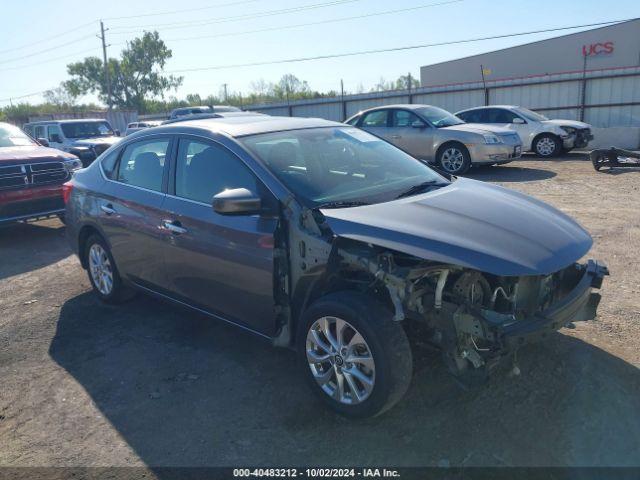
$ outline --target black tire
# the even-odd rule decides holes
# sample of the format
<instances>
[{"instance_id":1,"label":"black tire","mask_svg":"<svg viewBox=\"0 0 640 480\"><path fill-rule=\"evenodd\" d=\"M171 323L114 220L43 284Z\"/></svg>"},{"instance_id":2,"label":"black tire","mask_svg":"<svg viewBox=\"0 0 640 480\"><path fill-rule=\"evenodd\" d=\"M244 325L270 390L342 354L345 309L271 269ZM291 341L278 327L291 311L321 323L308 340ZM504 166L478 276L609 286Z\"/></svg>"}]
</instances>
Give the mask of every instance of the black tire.
<instances>
[{"instance_id":1,"label":"black tire","mask_svg":"<svg viewBox=\"0 0 640 480\"><path fill-rule=\"evenodd\" d=\"M562 150L562 144L558 138L558 137L552 134L545 133L540 135L534 139L533 146L533 151L539 156L543 158L551 158L561 154Z\"/></svg>"},{"instance_id":2,"label":"black tire","mask_svg":"<svg viewBox=\"0 0 640 480\"><path fill-rule=\"evenodd\" d=\"M363 418L379 415L397 403L408 389L412 375L412 353L406 334L400 323L393 320L393 314L384 306L369 296L356 292L338 292L324 296L312 304L302 315L296 338L298 354L306 377L311 387L328 406L340 414L348 417ZM375 366L375 372L373 386L367 397L359 403L353 404L342 403L325 392L316 380L307 357L307 335L315 322L324 317L336 317L347 322L363 337L369 350ZM335 359L331 364L327 364L329 369L337 368L338 363ZM346 369L350 364L344 363ZM347 387L352 393L353 388Z\"/></svg>"},{"instance_id":3,"label":"black tire","mask_svg":"<svg viewBox=\"0 0 640 480\"><path fill-rule=\"evenodd\" d=\"M471 162L470 155L465 146L456 142L448 143L440 147L436 156L436 160L438 167L448 174L455 175L461 175L467 172L471 166ZM452 166L451 161L447 158L452 155L462 159L461 163L458 160L458 165Z\"/></svg>"},{"instance_id":4,"label":"black tire","mask_svg":"<svg viewBox=\"0 0 640 480\"><path fill-rule=\"evenodd\" d=\"M129 288L125 287L119 274L114 260L106 241L100 236L96 234L92 234L87 239L84 245L83 249L88 276L94 292L98 296L100 300L106 303L113 304L120 303L132 297L133 293ZM90 253L93 245L99 245L107 256L111 268L112 282L112 286L109 293L103 293L95 282L92 272L90 257Z\"/></svg>"}]
</instances>

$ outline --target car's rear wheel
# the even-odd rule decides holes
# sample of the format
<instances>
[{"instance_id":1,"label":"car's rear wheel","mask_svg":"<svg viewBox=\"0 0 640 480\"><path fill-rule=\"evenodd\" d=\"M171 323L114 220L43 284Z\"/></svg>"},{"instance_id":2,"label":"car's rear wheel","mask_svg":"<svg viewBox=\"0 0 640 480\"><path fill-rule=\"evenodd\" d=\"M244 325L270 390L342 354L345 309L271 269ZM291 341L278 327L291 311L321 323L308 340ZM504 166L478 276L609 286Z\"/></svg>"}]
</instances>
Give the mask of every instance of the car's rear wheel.
<instances>
[{"instance_id":1,"label":"car's rear wheel","mask_svg":"<svg viewBox=\"0 0 640 480\"><path fill-rule=\"evenodd\" d=\"M541 157L545 158L549 158L553 157L557 155L561 152L562 146L560 141L555 135L551 134L542 134L535 139L534 144L534 152Z\"/></svg>"},{"instance_id":2,"label":"car's rear wheel","mask_svg":"<svg viewBox=\"0 0 640 480\"><path fill-rule=\"evenodd\" d=\"M467 172L471 165L470 155L465 147L457 143L450 143L440 148L437 155L437 162L441 169L450 174L457 175L463 174Z\"/></svg>"},{"instance_id":3,"label":"car's rear wheel","mask_svg":"<svg viewBox=\"0 0 640 480\"><path fill-rule=\"evenodd\" d=\"M86 242L84 248L86 265L90 282L94 291L101 300L107 303L118 303L130 297L130 292L123 284L108 246L101 236L94 234L89 237Z\"/></svg>"},{"instance_id":4,"label":"car's rear wheel","mask_svg":"<svg viewBox=\"0 0 640 480\"><path fill-rule=\"evenodd\" d=\"M316 302L304 313L298 334L298 351L312 388L331 408L343 415L353 417L367 417L379 415L399 401L409 386L412 373L412 356L408 340L402 326L394 320L390 311L370 297L354 292L341 292L327 295Z\"/></svg>"}]
</instances>

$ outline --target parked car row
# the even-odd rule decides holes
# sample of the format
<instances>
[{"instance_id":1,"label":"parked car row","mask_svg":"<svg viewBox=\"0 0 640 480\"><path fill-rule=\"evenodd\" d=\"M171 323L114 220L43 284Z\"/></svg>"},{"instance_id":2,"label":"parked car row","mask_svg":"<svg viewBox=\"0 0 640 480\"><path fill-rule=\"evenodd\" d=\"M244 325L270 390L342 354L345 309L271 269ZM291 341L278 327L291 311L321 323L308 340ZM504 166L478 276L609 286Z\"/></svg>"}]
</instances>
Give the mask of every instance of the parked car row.
<instances>
[{"instance_id":1,"label":"parked car row","mask_svg":"<svg viewBox=\"0 0 640 480\"><path fill-rule=\"evenodd\" d=\"M552 207L520 193L482 182L440 173L366 129L394 128L424 136L437 147L420 155L436 155L448 141L440 138L450 134L462 145L482 144L482 148L468 147L478 158L493 162L491 155L517 155L514 133L468 126L440 109L387 107L370 112L384 118L380 127L368 124L369 113L363 113L350 125L322 120L231 113L213 118L194 118L136 132L114 145L64 185L68 241L87 273L95 294L104 302L117 303L140 291L237 326L270 341L275 346L295 348L309 385L328 406L346 416L363 417L381 414L401 399L412 380L411 336L440 347L445 365L463 382L485 377L499 362L514 361L517 348L575 321L594 319L600 296L592 290L600 288L608 269L595 261L580 262L593 245L590 235L572 219Z\"/></svg>"},{"instance_id":2,"label":"parked car row","mask_svg":"<svg viewBox=\"0 0 640 480\"><path fill-rule=\"evenodd\" d=\"M382 106L362 111L348 119L346 123L364 129L386 140L417 158L434 164L447 173L459 175L465 173L473 165L496 165L508 163L520 157L523 151L532 152L546 158L565 153L574 148L584 148L593 137L590 124L570 120L552 120L525 108L513 106L501 106L479 107L458 112L454 115L443 109L427 105L407 104Z\"/></svg>"}]
</instances>

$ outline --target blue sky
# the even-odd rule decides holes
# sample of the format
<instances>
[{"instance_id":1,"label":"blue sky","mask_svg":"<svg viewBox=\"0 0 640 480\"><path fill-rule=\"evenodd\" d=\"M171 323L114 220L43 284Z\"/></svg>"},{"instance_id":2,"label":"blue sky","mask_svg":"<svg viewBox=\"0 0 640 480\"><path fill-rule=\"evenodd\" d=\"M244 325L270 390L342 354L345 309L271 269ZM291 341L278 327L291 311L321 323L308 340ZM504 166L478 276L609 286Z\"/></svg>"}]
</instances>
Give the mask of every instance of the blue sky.
<instances>
[{"instance_id":1,"label":"blue sky","mask_svg":"<svg viewBox=\"0 0 640 480\"><path fill-rule=\"evenodd\" d=\"M636 0L599 1L593 0L463 0L400 13L294 28L278 28L304 23L315 22L446 2L452 0L354 0L341 4L278 15L255 17L259 13L329 2L333 0L246 0L239 4L240 0L138 0L134 1L112 0L98 3L87 0L59 0L54 3L34 0L7 2L3 5L3 24L0 35L0 99L24 95L54 87L67 78L66 65L90 55L102 56L100 41L95 37L99 32L99 17L105 20L110 56L117 56L124 43L144 31L156 29L174 53L166 68L170 71L218 65L246 63L438 42L605 21L640 16L640 3ZM555 33L388 53L287 64L224 69L184 73L184 85L171 95L182 97L189 93L218 93L225 82L230 91L248 91L254 80L276 81L286 72L308 81L313 89L324 91L338 88L343 78L346 91L356 91L360 85L369 90L381 77L393 79L408 72L418 76L420 66L560 35ZM198 10L159 15L155 13L198 8ZM38 102L42 98L36 95L20 101ZM237 33L264 29L270 31L237 35ZM184 38L234 34L212 38ZM150 14L136 18L114 18Z\"/></svg>"}]
</instances>

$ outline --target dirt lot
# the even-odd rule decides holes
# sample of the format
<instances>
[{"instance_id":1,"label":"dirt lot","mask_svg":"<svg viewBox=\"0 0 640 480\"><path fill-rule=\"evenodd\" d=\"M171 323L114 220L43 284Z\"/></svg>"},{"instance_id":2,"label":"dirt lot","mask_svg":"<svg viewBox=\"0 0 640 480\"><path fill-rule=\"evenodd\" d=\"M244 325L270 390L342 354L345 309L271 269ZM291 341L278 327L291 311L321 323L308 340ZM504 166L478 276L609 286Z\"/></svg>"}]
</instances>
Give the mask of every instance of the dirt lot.
<instances>
[{"instance_id":1,"label":"dirt lot","mask_svg":"<svg viewBox=\"0 0 640 480\"><path fill-rule=\"evenodd\" d=\"M580 221L593 235L595 244L590 256L606 261L613 275L605 281L599 319L553 335L549 342L528 347L519 353L521 376L496 376L478 390L464 391L448 376L434 351L419 351L412 387L403 401L381 418L355 422L329 413L303 383L292 352L271 348L267 343L233 328L142 296L118 308L101 305L90 291L86 275L66 244L63 225L55 220L0 230L0 466L126 466L307 465L514 465L523 466L578 465L640 465L640 170L598 175L579 154L560 161L540 161L530 158L511 165L474 171L470 176L521 190L557 206Z\"/></svg>"}]
</instances>

